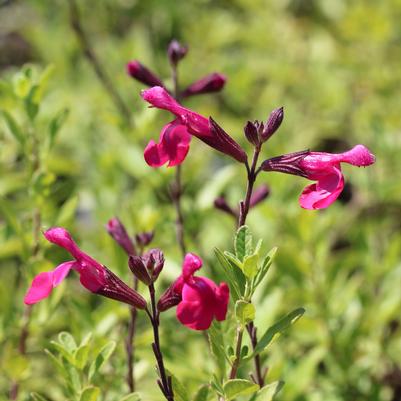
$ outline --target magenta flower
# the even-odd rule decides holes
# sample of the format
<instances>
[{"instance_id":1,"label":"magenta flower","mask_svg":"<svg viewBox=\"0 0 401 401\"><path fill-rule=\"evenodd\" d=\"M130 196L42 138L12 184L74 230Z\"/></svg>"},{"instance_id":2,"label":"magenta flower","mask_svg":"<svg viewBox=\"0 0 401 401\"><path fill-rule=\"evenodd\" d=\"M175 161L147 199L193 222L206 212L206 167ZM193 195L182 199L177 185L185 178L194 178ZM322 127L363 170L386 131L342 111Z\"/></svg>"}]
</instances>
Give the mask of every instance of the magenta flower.
<instances>
[{"instance_id":1,"label":"magenta flower","mask_svg":"<svg viewBox=\"0 0 401 401\"><path fill-rule=\"evenodd\" d=\"M238 161L244 163L247 159L246 152L220 127L212 119L208 119L182 106L163 88L159 86L155 87L142 91L141 95L145 101L158 108L167 110L174 114L177 118L165 126L162 130L158 144L151 140L145 149L144 156L147 163L153 167L159 167L168 162L168 166L174 166L183 162L188 152L191 135L195 136L213 148L232 157Z\"/></svg>"},{"instance_id":2,"label":"magenta flower","mask_svg":"<svg viewBox=\"0 0 401 401\"><path fill-rule=\"evenodd\" d=\"M344 187L344 177L341 171L341 163L347 163L358 167L371 165L375 162L375 158L365 146L361 145L357 145L346 153L334 154L319 152L312 152L306 151L280 156L267 160L262 163L262 169L265 171L277 171L301 176L317 182L306 187L303 191L299 199L301 207L308 209L322 209L327 207L337 199Z\"/></svg>"},{"instance_id":3,"label":"magenta flower","mask_svg":"<svg viewBox=\"0 0 401 401\"><path fill-rule=\"evenodd\" d=\"M94 293L105 296L109 298L124 302L141 309L146 308L146 302L144 298L121 281L114 273L82 251L73 240L68 231L63 228L56 227L48 230L44 234L47 240L67 250L73 256L75 260L62 263L52 271L39 273L33 280L31 285L26 294L24 300L25 304L29 305L34 304L49 296L54 287L58 286L64 279L71 269L76 270L80 275L80 282L85 288Z\"/></svg>"},{"instance_id":4,"label":"magenta flower","mask_svg":"<svg viewBox=\"0 0 401 401\"><path fill-rule=\"evenodd\" d=\"M211 73L195 82L191 84L183 91L182 96L185 97L207 93L217 92L223 89L226 82L226 78L223 74L219 73Z\"/></svg>"},{"instance_id":5,"label":"magenta flower","mask_svg":"<svg viewBox=\"0 0 401 401\"><path fill-rule=\"evenodd\" d=\"M194 254L188 253L184 258L182 275L174 282L161 298L158 304L158 308L161 312L174 306L178 305L176 313L178 320L184 325L193 330L205 330L209 328L213 320L221 321L225 320L229 301L229 289L226 283L222 282L219 286L209 279L205 277L194 277L194 273L202 267L202 260Z\"/></svg>"}]
</instances>

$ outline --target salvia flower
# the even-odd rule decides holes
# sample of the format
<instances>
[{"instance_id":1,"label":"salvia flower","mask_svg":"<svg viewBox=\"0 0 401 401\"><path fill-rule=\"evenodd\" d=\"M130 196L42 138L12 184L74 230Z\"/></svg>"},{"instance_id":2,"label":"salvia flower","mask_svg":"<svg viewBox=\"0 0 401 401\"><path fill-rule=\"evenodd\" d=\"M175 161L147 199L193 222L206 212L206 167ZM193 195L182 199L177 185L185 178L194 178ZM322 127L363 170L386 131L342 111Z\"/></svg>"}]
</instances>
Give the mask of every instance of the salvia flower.
<instances>
[{"instance_id":1,"label":"salvia flower","mask_svg":"<svg viewBox=\"0 0 401 401\"><path fill-rule=\"evenodd\" d=\"M144 84L151 87L154 86L162 86L164 85L160 78L137 60L132 61L128 62L126 68L128 73L131 77Z\"/></svg>"},{"instance_id":2,"label":"salvia flower","mask_svg":"<svg viewBox=\"0 0 401 401\"><path fill-rule=\"evenodd\" d=\"M125 227L119 219L115 217L109 220L107 224L106 228L111 237L123 248L128 255L135 255L136 253L135 247L133 242L127 232Z\"/></svg>"},{"instance_id":3,"label":"salvia flower","mask_svg":"<svg viewBox=\"0 0 401 401\"><path fill-rule=\"evenodd\" d=\"M74 260L62 263L51 271L39 273L33 280L31 285L24 299L25 304L32 305L49 296L54 287L58 286L65 278L71 269L77 271L80 276L80 282L87 290L100 295L126 303L140 309L146 308L146 300L139 294L128 286L111 271L82 251L73 240L68 231L63 228L56 227L50 229L44 233L45 238L49 241L67 250L73 256Z\"/></svg>"},{"instance_id":4,"label":"salvia flower","mask_svg":"<svg viewBox=\"0 0 401 401\"><path fill-rule=\"evenodd\" d=\"M169 167L182 163L188 153L191 135L195 136L213 148L232 157L238 161L244 163L247 159L246 153L234 139L229 136L213 119L209 119L182 106L162 87L157 86L141 92L143 99L155 107L169 111L175 115L176 119L165 126L162 131L159 139L159 143L155 143L152 139L145 148L144 155L145 160L151 167L159 167L168 162Z\"/></svg>"},{"instance_id":5,"label":"salvia flower","mask_svg":"<svg viewBox=\"0 0 401 401\"><path fill-rule=\"evenodd\" d=\"M184 325L193 330L205 330L209 328L213 320L221 321L225 319L227 311L229 299L229 289L226 283L216 284L211 280L205 277L194 277L195 272L201 268L202 264L202 260L195 254L189 253L184 258L182 274L162 296L158 304L158 310L163 311L177 304L177 309L176 314L179 321Z\"/></svg>"},{"instance_id":6,"label":"salvia flower","mask_svg":"<svg viewBox=\"0 0 401 401\"><path fill-rule=\"evenodd\" d=\"M375 162L375 158L365 146L361 145L357 145L350 150L343 153L335 154L320 152L312 152L306 151L289 154L277 157L267 160L262 163L262 169L265 171L277 171L301 176L317 182L306 187L303 191L299 199L301 207L308 209L322 209L327 207L337 199L344 187L344 177L341 171L341 163L347 163L358 167L371 165Z\"/></svg>"},{"instance_id":7,"label":"salvia flower","mask_svg":"<svg viewBox=\"0 0 401 401\"><path fill-rule=\"evenodd\" d=\"M212 73L196 81L191 84L182 92L181 97L187 97L201 94L217 92L221 91L223 89L226 82L226 78L223 74L219 73Z\"/></svg>"}]
</instances>

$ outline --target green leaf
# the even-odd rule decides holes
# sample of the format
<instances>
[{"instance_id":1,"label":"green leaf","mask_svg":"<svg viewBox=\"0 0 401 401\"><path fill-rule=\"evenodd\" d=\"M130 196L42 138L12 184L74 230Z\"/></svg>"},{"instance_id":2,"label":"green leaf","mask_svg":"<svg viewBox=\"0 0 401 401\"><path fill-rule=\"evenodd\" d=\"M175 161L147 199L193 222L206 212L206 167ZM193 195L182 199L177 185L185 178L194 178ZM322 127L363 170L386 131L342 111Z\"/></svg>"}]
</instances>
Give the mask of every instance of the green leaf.
<instances>
[{"instance_id":1,"label":"green leaf","mask_svg":"<svg viewBox=\"0 0 401 401\"><path fill-rule=\"evenodd\" d=\"M31 80L29 77L30 74L27 69L23 72L19 72L14 76L13 81L14 92L17 96L21 98L25 98L28 94L31 88Z\"/></svg>"},{"instance_id":2,"label":"green leaf","mask_svg":"<svg viewBox=\"0 0 401 401\"><path fill-rule=\"evenodd\" d=\"M284 385L284 381L275 381L265 386L258 391L253 397L251 401L272 401Z\"/></svg>"},{"instance_id":3,"label":"green leaf","mask_svg":"<svg viewBox=\"0 0 401 401\"><path fill-rule=\"evenodd\" d=\"M59 343L67 350L71 353L75 351L77 347L76 343L73 337L70 333L66 332L61 332L58 337Z\"/></svg>"},{"instance_id":4,"label":"green leaf","mask_svg":"<svg viewBox=\"0 0 401 401\"><path fill-rule=\"evenodd\" d=\"M100 368L104 365L111 356L115 349L116 345L115 341L110 341L110 342L104 345L99 352L95 359L92 363L89 370L88 377L89 381L91 380L94 374L98 372Z\"/></svg>"},{"instance_id":5,"label":"green leaf","mask_svg":"<svg viewBox=\"0 0 401 401\"><path fill-rule=\"evenodd\" d=\"M227 280L231 290L231 295L235 301L242 297L242 292L240 286L240 281L236 271L234 270L239 268L233 267L222 252L217 247L213 249L220 264L223 268L225 272ZM238 272L242 274L241 270Z\"/></svg>"},{"instance_id":6,"label":"green leaf","mask_svg":"<svg viewBox=\"0 0 401 401\"><path fill-rule=\"evenodd\" d=\"M6 122L8 128L10 132L22 147L24 147L26 142L26 139L24 134L20 128L18 124L14 118L11 114L4 110L3 109L2 114Z\"/></svg>"},{"instance_id":7,"label":"green leaf","mask_svg":"<svg viewBox=\"0 0 401 401\"><path fill-rule=\"evenodd\" d=\"M82 392L80 397L80 401L96 401L98 398L100 394L100 390L98 387L90 386L88 387L86 387Z\"/></svg>"},{"instance_id":8,"label":"green leaf","mask_svg":"<svg viewBox=\"0 0 401 401\"><path fill-rule=\"evenodd\" d=\"M69 387L74 394L79 394L81 387L81 382L79 374L77 370L74 366L64 359L62 361L64 367L67 374L66 379L68 387Z\"/></svg>"},{"instance_id":9,"label":"green leaf","mask_svg":"<svg viewBox=\"0 0 401 401\"><path fill-rule=\"evenodd\" d=\"M297 321L305 312L305 308L298 308L291 312L268 329L260 339L257 344L252 355L248 358L252 357L263 351L268 345L284 331Z\"/></svg>"},{"instance_id":10,"label":"green leaf","mask_svg":"<svg viewBox=\"0 0 401 401\"><path fill-rule=\"evenodd\" d=\"M139 393L135 392L127 395L120 399L119 401L140 401L141 399Z\"/></svg>"},{"instance_id":11,"label":"green leaf","mask_svg":"<svg viewBox=\"0 0 401 401\"><path fill-rule=\"evenodd\" d=\"M87 362L88 357L90 348L89 345L85 344L78 347L74 354L75 364L75 366L82 370L85 366Z\"/></svg>"},{"instance_id":12,"label":"green leaf","mask_svg":"<svg viewBox=\"0 0 401 401\"><path fill-rule=\"evenodd\" d=\"M25 99L24 103L26 112L28 116L31 121L34 121L39 111L39 99L38 92L39 94L39 89L38 85L34 84L30 90L28 95Z\"/></svg>"},{"instance_id":13,"label":"green leaf","mask_svg":"<svg viewBox=\"0 0 401 401\"><path fill-rule=\"evenodd\" d=\"M70 364L75 364L75 359L72 353L61 344L57 342L53 341L49 342L52 346L54 348L58 351L60 355L66 359Z\"/></svg>"},{"instance_id":14,"label":"green leaf","mask_svg":"<svg viewBox=\"0 0 401 401\"><path fill-rule=\"evenodd\" d=\"M218 374L219 378L223 378L225 373L226 367L226 361L227 357L225 351L224 338L221 327L221 323L216 322L214 321L208 330L208 334L209 342L212 354L215 358L218 370Z\"/></svg>"},{"instance_id":15,"label":"green leaf","mask_svg":"<svg viewBox=\"0 0 401 401\"><path fill-rule=\"evenodd\" d=\"M48 400L39 394L35 392L31 392L33 393L30 393L30 397L35 401L46 401Z\"/></svg>"},{"instance_id":16,"label":"green leaf","mask_svg":"<svg viewBox=\"0 0 401 401\"><path fill-rule=\"evenodd\" d=\"M242 300L238 300L235 305L235 315L239 323L243 326L252 321L255 319L255 308L253 304Z\"/></svg>"},{"instance_id":17,"label":"green leaf","mask_svg":"<svg viewBox=\"0 0 401 401\"><path fill-rule=\"evenodd\" d=\"M189 401L189 397L186 389L180 381L173 375L172 376L171 374L173 391L174 395L174 399L177 401Z\"/></svg>"},{"instance_id":18,"label":"green leaf","mask_svg":"<svg viewBox=\"0 0 401 401\"><path fill-rule=\"evenodd\" d=\"M210 388L209 385L202 385L198 390L196 394L193 399L193 401L207 401L209 393Z\"/></svg>"},{"instance_id":19,"label":"green leaf","mask_svg":"<svg viewBox=\"0 0 401 401\"><path fill-rule=\"evenodd\" d=\"M243 226L238 229L236 234L234 243L236 256L242 263L245 257L253 254L252 243L252 234L247 226Z\"/></svg>"},{"instance_id":20,"label":"green leaf","mask_svg":"<svg viewBox=\"0 0 401 401\"><path fill-rule=\"evenodd\" d=\"M49 134L48 139L48 147L50 150L53 146L57 135L59 131L65 122L69 114L69 109L66 109L66 108L59 111L50 122L48 134Z\"/></svg>"},{"instance_id":21,"label":"green leaf","mask_svg":"<svg viewBox=\"0 0 401 401\"><path fill-rule=\"evenodd\" d=\"M254 254L250 256L246 256L244 259L243 266L243 270L244 274L247 278L252 279L258 272L258 262L259 258L257 254Z\"/></svg>"},{"instance_id":22,"label":"green leaf","mask_svg":"<svg viewBox=\"0 0 401 401\"><path fill-rule=\"evenodd\" d=\"M262 281L269 270L275 257L277 251L277 247L274 247L265 257L262 262L261 266L256 277L255 278L253 285L255 289L261 282Z\"/></svg>"},{"instance_id":23,"label":"green leaf","mask_svg":"<svg viewBox=\"0 0 401 401\"><path fill-rule=\"evenodd\" d=\"M259 390L259 385L247 380L241 379L228 380L228 381L224 383L223 388L226 401L229 401L239 396L249 395Z\"/></svg>"}]
</instances>

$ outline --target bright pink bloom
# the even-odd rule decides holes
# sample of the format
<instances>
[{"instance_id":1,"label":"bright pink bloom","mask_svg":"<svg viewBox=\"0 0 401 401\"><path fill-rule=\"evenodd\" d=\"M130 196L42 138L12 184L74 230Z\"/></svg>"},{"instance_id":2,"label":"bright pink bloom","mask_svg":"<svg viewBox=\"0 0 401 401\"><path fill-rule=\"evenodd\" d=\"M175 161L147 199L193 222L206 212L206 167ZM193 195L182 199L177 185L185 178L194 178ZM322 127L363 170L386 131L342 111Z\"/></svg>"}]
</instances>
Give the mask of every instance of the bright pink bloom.
<instances>
[{"instance_id":1,"label":"bright pink bloom","mask_svg":"<svg viewBox=\"0 0 401 401\"><path fill-rule=\"evenodd\" d=\"M173 121L167 124L162 130L158 145L154 141L150 141L145 150L145 159L148 164L153 167L159 167L167 162L172 166L179 164L184 160L189 149L190 136L193 135L215 149L230 156L243 163L247 158L246 154L239 144L234 141L228 134L211 119L209 120L201 115L190 110L182 106L163 88L160 85L141 92L143 99L155 107L169 111L174 114L177 118Z\"/></svg>"},{"instance_id":2,"label":"bright pink bloom","mask_svg":"<svg viewBox=\"0 0 401 401\"><path fill-rule=\"evenodd\" d=\"M159 310L163 311L178 304L176 313L178 320L187 327L194 330L205 330L209 328L214 318L219 321L225 320L229 301L229 289L226 283L222 282L219 286L209 279L205 277L194 277L194 273L202 267L202 260L194 254L188 253L184 258L182 274L160 299L158 306Z\"/></svg>"},{"instance_id":3,"label":"bright pink bloom","mask_svg":"<svg viewBox=\"0 0 401 401\"><path fill-rule=\"evenodd\" d=\"M217 92L223 89L226 81L226 77L222 74L218 73L211 73L190 85L183 91L182 96L185 97L201 94L208 93Z\"/></svg>"},{"instance_id":4,"label":"bright pink bloom","mask_svg":"<svg viewBox=\"0 0 401 401\"><path fill-rule=\"evenodd\" d=\"M73 240L67 230L57 227L50 229L43 234L47 240L67 250L75 259L74 261L65 262L61 264L52 271L39 273L33 280L31 285L24 299L25 304L32 305L49 296L53 288L59 285L67 275L71 269L76 270L80 275L80 281L83 286L91 292L124 302L142 309L146 307L146 301L137 293L120 280L117 276L104 266L79 249L77 245Z\"/></svg>"},{"instance_id":5,"label":"bright pink bloom","mask_svg":"<svg viewBox=\"0 0 401 401\"><path fill-rule=\"evenodd\" d=\"M375 162L375 158L365 146L361 145L357 145L346 153L334 154L319 152L300 152L281 156L270 159L262 163L262 169L266 171L276 171L303 176L309 179L317 182L306 187L301 194L299 201L301 206L306 209L322 209L327 207L337 199L344 187L344 177L341 171L341 163L347 163L358 167L371 165Z\"/></svg>"}]
</instances>

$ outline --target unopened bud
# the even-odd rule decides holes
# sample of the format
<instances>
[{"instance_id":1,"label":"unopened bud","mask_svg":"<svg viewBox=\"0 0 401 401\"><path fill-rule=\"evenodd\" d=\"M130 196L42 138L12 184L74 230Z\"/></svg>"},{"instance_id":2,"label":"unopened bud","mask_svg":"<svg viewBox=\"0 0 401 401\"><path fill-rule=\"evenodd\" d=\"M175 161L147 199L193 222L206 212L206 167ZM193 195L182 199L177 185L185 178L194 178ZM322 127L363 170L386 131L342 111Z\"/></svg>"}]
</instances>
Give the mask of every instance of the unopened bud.
<instances>
[{"instance_id":1,"label":"unopened bud","mask_svg":"<svg viewBox=\"0 0 401 401\"><path fill-rule=\"evenodd\" d=\"M157 306L158 310L161 312L165 311L177 305L181 302L182 298L182 296L174 291L175 287L175 283L173 283L162 295L159 300Z\"/></svg>"},{"instance_id":2,"label":"unopened bud","mask_svg":"<svg viewBox=\"0 0 401 401\"><path fill-rule=\"evenodd\" d=\"M252 194L250 200L250 208L254 207L255 206L264 200L269 196L270 192L270 188L266 185L262 185L256 189Z\"/></svg>"},{"instance_id":3,"label":"unopened bud","mask_svg":"<svg viewBox=\"0 0 401 401\"><path fill-rule=\"evenodd\" d=\"M258 146L260 143L259 134L258 129L256 125L250 121L248 121L244 128L244 132L246 137L249 142L255 146Z\"/></svg>"},{"instance_id":4,"label":"unopened bud","mask_svg":"<svg viewBox=\"0 0 401 401\"><path fill-rule=\"evenodd\" d=\"M177 65L179 61L185 57L188 51L188 47L180 44L177 40L172 40L169 45L168 48L167 52L170 63L175 66Z\"/></svg>"},{"instance_id":5,"label":"unopened bud","mask_svg":"<svg viewBox=\"0 0 401 401\"><path fill-rule=\"evenodd\" d=\"M154 237L154 232L152 231L150 232L146 232L140 233L135 236L136 241L139 246L144 247L150 244L152 241Z\"/></svg>"},{"instance_id":6,"label":"unopened bud","mask_svg":"<svg viewBox=\"0 0 401 401\"><path fill-rule=\"evenodd\" d=\"M219 196L221 197L216 198L214 202L214 204L215 208L225 212L226 213L236 218L238 217L236 212L234 211L232 207L229 206L224 196Z\"/></svg>"},{"instance_id":7,"label":"unopened bud","mask_svg":"<svg viewBox=\"0 0 401 401\"><path fill-rule=\"evenodd\" d=\"M212 73L195 82L190 85L183 91L182 96L185 97L207 93L217 92L223 89L226 81L226 77L222 74L218 73Z\"/></svg>"},{"instance_id":8,"label":"unopened bud","mask_svg":"<svg viewBox=\"0 0 401 401\"><path fill-rule=\"evenodd\" d=\"M155 281L164 267L164 256L161 250L159 249L152 249L143 255L142 259L153 281Z\"/></svg>"},{"instance_id":9,"label":"unopened bud","mask_svg":"<svg viewBox=\"0 0 401 401\"><path fill-rule=\"evenodd\" d=\"M130 76L138 81L143 83L146 85L151 87L156 86L164 86L163 82L161 81L159 77L138 61L134 60L135 61L130 61L127 65L127 72Z\"/></svg>"},{"instance_id":10,"label":"unopened bud","mask_svg":"<svg viewBox=\"0 0 401 401\"><path fill-rule=\"evenodd\" d=\"M261 137L264 142L268 140L277 130L280 126L283 120L284 115L284 111L283 106L272 111L266 123L266 125L262 133Z\"/></svg>"},{"instance_id":11,"label":"unopened bud","mask_svg":"<svg viewBox=\"0 0 401 401\"><path fill-rule=\"evenodd\" d=\"M117 218L113 218L108 221L106 228L108 232L112 237L125 251L129 255L135 255L136 251L133 242L129 236L124 226L121 221Z\"/></svg>"},{"instance_id":12,"label":"unopened bud","mask_svg":"<svg viewBox=\"0 0 401 401\"><path fill-rule=\"evenodd\" d=\"M149 273L141 257L137 256L130 256L128 264L130 269L134 275L136 277L141 281L147 285L149 286L152 282L152 278L151 278Z\"/></svg>"}]
</instances>

